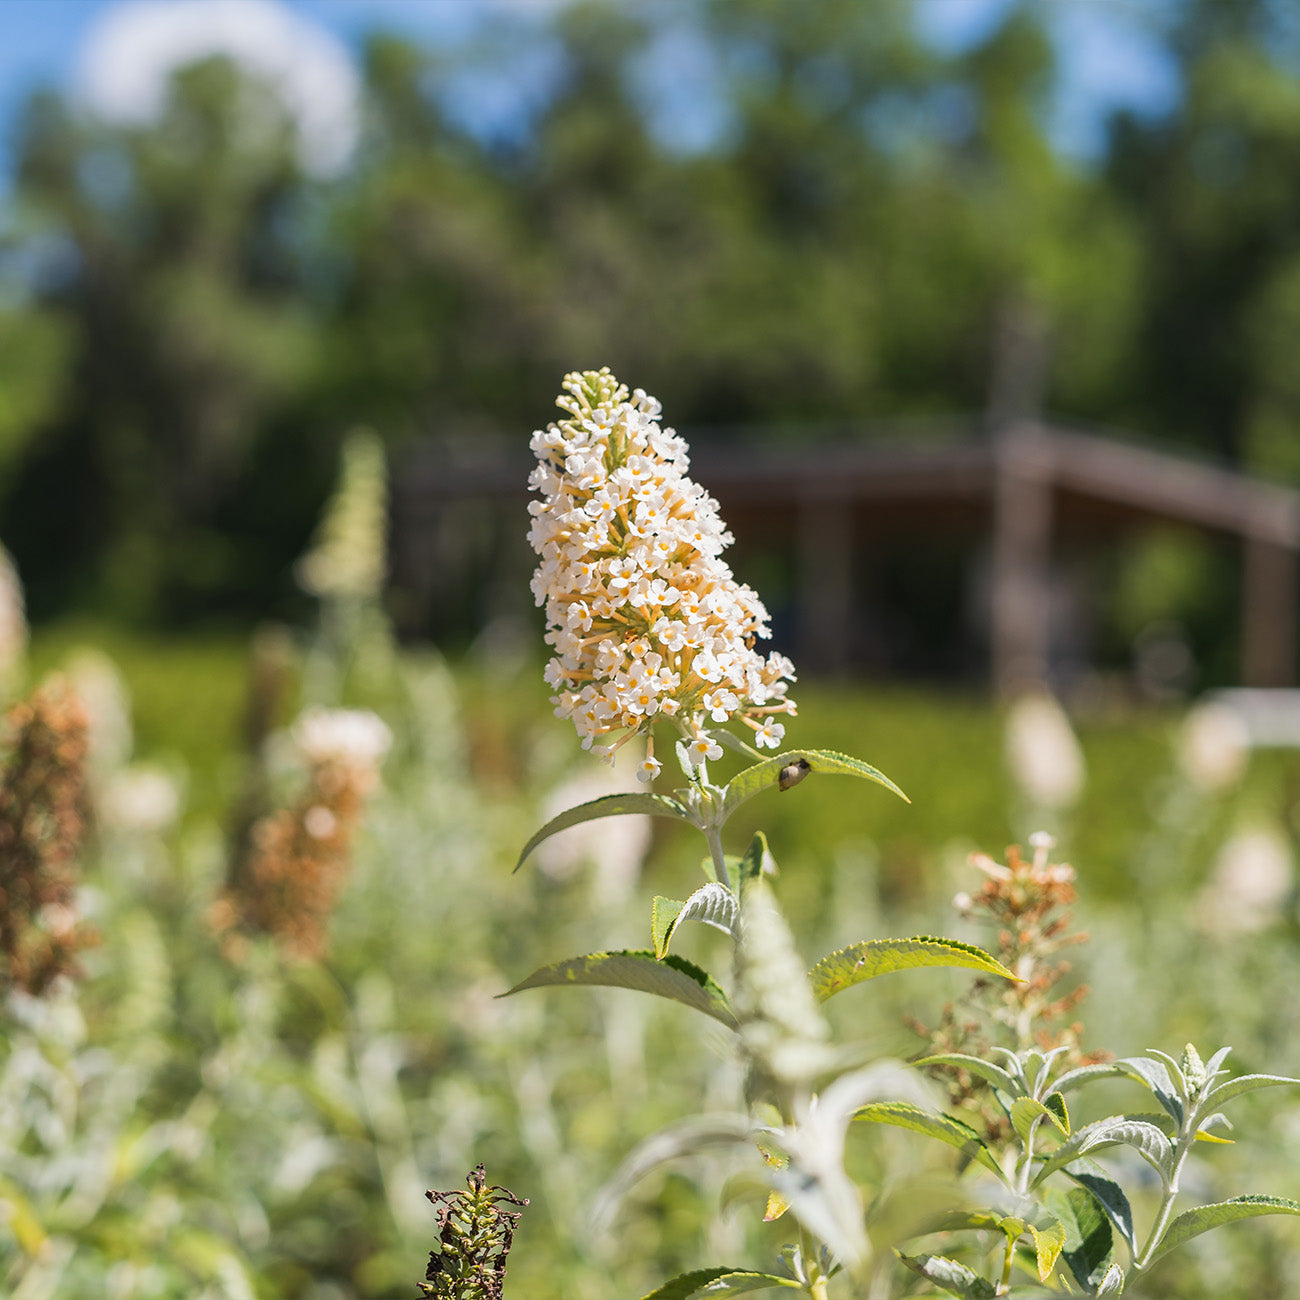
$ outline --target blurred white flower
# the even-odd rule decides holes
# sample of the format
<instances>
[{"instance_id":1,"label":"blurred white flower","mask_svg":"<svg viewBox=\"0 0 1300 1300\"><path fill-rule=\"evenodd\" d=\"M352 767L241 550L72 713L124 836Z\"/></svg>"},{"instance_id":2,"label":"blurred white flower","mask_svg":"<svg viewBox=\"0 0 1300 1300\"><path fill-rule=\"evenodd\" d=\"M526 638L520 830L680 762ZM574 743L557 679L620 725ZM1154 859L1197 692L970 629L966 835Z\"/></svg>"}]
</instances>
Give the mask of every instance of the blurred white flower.
<instances>
[{"instance_id":1,"label":"blurred white flower","mask_svg":"<svg viewBox=\"0 0 1300 1300\"><path fill-rule=\"evenodd\" d=\"M1295 887L1295 875L1292 854L1287 840L1276 827L1259 826L1235 834L1225 841L1218 855L1210 878L1200 896L1197 909L1204 928L1221 933L1250 932L1265 928L1276 920L1291 898Z\"/></svg>"},{"instance_id":2,"label":"blurred white flower","mask_svg":"<svg viewBox=\"0 0 1300 1300\"><path fill-rule=\"evenodd\" d=\"M1220 793L1235 785L1244 774L1249 758L1250 736L1247 724L1238 711L1221 702L1211 701L1194 707L1186 717L1178 744L1178 755L1181 768L1191 782L1206 793Z\"/></svg>"},{"instance_id":3,"label":"blurred white flower","mask_svg":"<svg viewBox=\"0 0 1300 1300\"><path fill-rule=\"evenodd\" d=\"M162 831L176 822L181 806L181 794L177 781L162 769L139 764L135 764L115 773L109 780L101 797L100 812L106 823L119 828L146 833Z\"/></svg>"},{"instance_id":4,"label":"blurred white flower","mask_svg":"<svg viewBox=\"0 0 1300 1300\"><path fill-rule=\"evenodd\" d=\"M1072 807L1082 792L1085 779L1085 766L1082 751L1066 714L1053 696L1045 691L1032 691L1021 695L1011 704L1005 724L1005 754L1010 773L1023 794L1037 808L1057 812Z\"/></svg>"},{"instance_id":5,"label":"blurred white flower","mask_svg":"<svg viewBox=\"0 0 1300 1300\"><path fill-rule=\"evenodd\" d=\"M533 856L539 869L553 879L565 879L586 863L594 869L593 887L596 903L614 906L625 900L638 879L651 843L651 820L648 816L630 815L577 824L538 845ZM545 801L543 816L546 820L569 808L606 795L628 792L628 783L604 766L589 770L557 787Z\"/></svg>"},{"instance_id":6,"label":"blurred white flower","mask_svg":"<svg viewBox=\"0 0 1300 1300\"><path fill-rule=\"evenodd\" d=\"M0 685L9 683L16 673L27 647L28 635L23 588L15 565L7 550L0 545Z\"/></svg>"},{"instance_id":7,"label":"blurred white flower","mask_svg":"<svg viewBox=\"0 0 1300 1300\"><path fill-rule=\"evenodd\" d=\"M377 598L381 594L386 570L387 520L387 479L386 460L381 440L371 430L354 430L343 443L338 484L325 509L310 550L299 561L294 572L302 588L317 597L343 599Z\"/></svg>"},{"instance_id":8,"label":"blurred white flower","mask_svg":"<svg viewBox=\"0 0 1300 1300\"><path fill-rule=\"evenodd\" d=\"M100 650L82 647L67 662L66 673L76 694L82 701L89 719L89 761L92 777L100 783L107 780L128 762L133 746L133 733L130 696L126 683L113 661Z\"/></svg>"},{"instance_id":9,"label":"blurred white flower","mask_svg":"<svg viewBox=\"0 0 1300 1300\"><path fill-rule=\"evenodd\" d=\"M302 713L294 724L291 733L294 743L307 761L314 764L337 762L353 766L372 768L380 764L391 746L392 736L390 729L377 715L368 710L335 709L313 706Z\"/></svg>"}]
</instances>

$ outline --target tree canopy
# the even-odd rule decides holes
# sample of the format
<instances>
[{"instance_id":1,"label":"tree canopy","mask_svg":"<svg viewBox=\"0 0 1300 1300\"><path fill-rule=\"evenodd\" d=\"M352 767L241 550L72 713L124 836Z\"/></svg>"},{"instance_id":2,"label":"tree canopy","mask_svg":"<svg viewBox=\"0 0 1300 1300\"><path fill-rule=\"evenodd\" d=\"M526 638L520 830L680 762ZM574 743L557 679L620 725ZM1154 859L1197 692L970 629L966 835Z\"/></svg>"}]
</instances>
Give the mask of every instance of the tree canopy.
<instances>
[{"instance_id":1,"label":"tree canopy","mask_svg":"<svg viewBox=\"0 0 1300 1300\"><path fill-rule=\"evenodd\" d=\"M1295 41L1268 0L1192 4L1166 36L1184 87L1179 104L1158 119L1115 116L1098 160L1065 159L1050 142L1048 105L1061 72L1038 6L1021 5L973 49L941 55L919 38L908 2L710 0L618 5L579 1L546 16L504 14L453 55L376 32L364 48L364 140L346 174L324 181L301 168L289 117L271 92L218 58L179 71L161 115L145 127L97 122L48 91L29 101L18 131L16 178L0 231L0 530L28 579L36 617L100 608L144 621L178 623L223 611L245 618L282 609L293 599L289 571L333 478L336 448L349 429L368 424L396 451L429 433L516 439L536 424L564 370L606 364L660 395L682 425L824 421L982 410L996 395L1000 341L1027 321L1044 341L1041 402L1065 417L1125 426L1288 479L1300 478L1300 377L1290 355L1300 317L1300 82ZM555 70L504 131L470 130L452 92L479 78L514 78L541 47ZM663 122L668 100L709 115L709 138L686 143Z\"/></svg>"}]
</instances>

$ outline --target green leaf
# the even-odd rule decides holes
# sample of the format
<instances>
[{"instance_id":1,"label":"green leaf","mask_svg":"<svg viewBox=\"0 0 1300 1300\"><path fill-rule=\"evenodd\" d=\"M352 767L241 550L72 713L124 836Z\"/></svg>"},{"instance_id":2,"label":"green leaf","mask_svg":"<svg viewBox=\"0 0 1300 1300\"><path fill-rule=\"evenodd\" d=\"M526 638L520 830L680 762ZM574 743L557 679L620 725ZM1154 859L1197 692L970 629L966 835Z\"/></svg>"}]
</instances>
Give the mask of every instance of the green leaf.
<instances>
[{"instance_id":1,"label":"green leaf","mask_svg":"<svg viewBox=\"0 0 1300 1300\"><path fill-rule=\"evenodd\" d=\"M1106 1062L1077 1067L1063 1074L1053 1085L1054 1091L1063 1094L1095 1079L1110 1077L1133 1077L1115 1062Z\"/></svg>"},{"instance_id":2,"label":"green leaf","mask_svg":"<svg viewBox=\"0 0 1300 1300\"><path fill-rule=\"evenodd\" d=\"M715 927L735 938L738 913L738 903L735 896L727 886L719 882L710 882L694 892L684 903L658 896L654 900L652 911L652 934L656 957L662 960L667 954L672 939L681 923L690 920L697 920Z\"/></svg>"},{"instance_id":3,"label":"green leaf","mask_svg":"<svg viewBox=\"0 0 1300 1300\"><path fill-rule=\"evenodd\" d=\"M790 785L813 773L837 774L855 776L879 784L906 801L907 797L896 785L875 768L855 758L831 751L803 750L786 752L754 765L738 774L724 787L720 821L724 821L742 804L763 791Z\"/></svg>"},{"instance_id":4,"label":"green leaf","mask_svg":"<svg viewBox=\"0 0 1300 1300\"><path fill-rule=\"evenodd\" d=\"M736 1016L725 993L704 970L680 957L669 955L660 962L651 951L626 950L591 954L544 966L501 996L508 996L527 989L549 986L580 985L617 987L638 990L675 1000L710 1015L731 1029L739 1027Z\"/></svg>"},{"instance_id":5,"label":"green leaf","mask_svg":"<svg viewBox=\"0 0 1300 1300\"><path fill-rule=\"evenodd\" d=\"M555 833L584 822L616 815L639 814L673 818L694 824L694 818L684 806L670 797L658 794L633 792L607 795L567 810L554 817L532 836L522 851L514 869L518 870L536 847Z\"/></svg>"},{"instance_id":6,"label":"green leaf","mask_svg":"<svg viewBox=\"0 0 1300 1300\"><path fill-rule=\"evenodd\" d=\"M642 1300L693 1300L697 1297L727 1296L773 1288L801 1289L800 1284L792 1278L728 1268L709 1268L683 1274L646 1296Z\"/></svg>"},{"instance_id":7,"label":"green leaf","mask_svg":"<svg viewBox=\"0 0 1300 1300\"><path fill-rule=\"evenodd\" d=\"M1067 1238L1065 1227L1055 1216L1048 1214L1041 1214L1037 1222L1031 1220L1026 1226L1034 1241L1040 1282L1046 1283L1050 1276Z\"/></svg>"},{"instance_id":8,"label":"green leaf","mask_svg":"<svg viewBox=\"0 0 1300 1300\"><path fill-rule=\"evenodd\" d=\"M667 955L669 939L675 928L678 917L685 906L685 901L670 899L664 896L655 896L652 903L651 929L653 945L656 957L661 960Z\"/></svg>"},{"instance_id":9,"label":"green leaf","mask_svg":"<svg viewBox=\"0 0 1300 1300\"><path fill-rule=\"evenodd\" d=\"M1181 1124L1183 1117L1183 1104L1171 1085L1168 1067L1157 1060L1147 1057L1136 1057L1119 1060L1116 1065L1132 1078L1144 1084L1176 1122Z\"/></svg>"},{"instance_id":10,"label":"green leaf","mask_svg":"<svg viewBox=\"0 0 1300 1300\"><path fill-rule=\"evenodd\" d=\"M961 1263L945 1257L934 1255L909 1256L899 1252L899 1258L907 1266L944 1290L965 1300L989 1300L996 1295L995 1286Z\"/></svg>"},{"instance_id":11,"label":"green leaf","mask_svg":"<svg viewBox=\"0 0 1300 1300\"><path fill-rule=\"evenodd\" d=\"M820 1002L847 988L889 973L925 967L955 967L972 969L1014 980L1015 976L994 958L978 947L952 940L922 935L904 939L887 939L864 941L829 954L818 962L810 974L814 990Z\"/></svg>"},{"instance_id":12,"label":"green leaf","mask_svg":"<svg viewBox=\"0 0 1300 1300\"><path fill-rule=\"evenodd\" d=\"M1217 1107L1236 1097L1255 1090L1268 1087L1300 1084L1300 1080L1288 1077L1257 1074L1251 1074L1228 1080L1212 1089L1203 1103L1204 1108Z\"/></svg>"},{"instance_id":13,"label":"green leaf","mask_svg":"<svg viewBox=\"0 0 1300 1300\"><path fill-rule=\"evenodd\" d=\"M1052 1173L1064 1167L1080 1156L1098 1148L1119 1144L1132 1146L1159 1172L1163 1180L1168 1180L1172 1150L1169 1140L1152 1122L1124 1116L1114 1116L1097 1121L1074 1131L1043 1164L1034 1180L1035 1187Z\"/></svg>"},{"instance_id":14,"label":"green leaf","mask_svg":"<svg viewBox=\"0 0 1300 1300\"><path fill-rule=\"evenodd\" d=\"M1021 1097L1016 1099L1011 1108L1010 1117L1013 1127L1025 1145L1029 1146L1032 1132L1039 1120L1046 1117L1063 1136L1069 1137L1068 1125L1064 1124L1057 1112L1032 1097Z\"/></svg>"},{"instance_id":15,"label":"green leaf","mask_svg":"<svg viewBox=\"0 0 1300 1300\"><path fill-rule=\"evenodd\" d=\"M1124 1276L1123 1271L1118 1264L1112 1264L1098 1285L1095 1294L1099 1296L1106 1295L1117 1295L1122 1293L1124 1285Z\"/></svg>"},{"instance_id":16,"label":"green leaf","mask_svg":"<svg viewBox=\"0 0 1300 1300\"><path fill-rule=\"evenodd\" d=\"M1093 1292L1112 1264L1113 1242L1111 1223L1094 1196L1080 1185L1066 1190L1048 1188L1044 1200L1066 1230L1062 1254L1073 1276L1089 1293Z\"/></svg>"},{"instance_id":17,"label":"green leaf","mask_svg":"<svg viewBox=\"0 0 1300 1300\"><path fill-rule=\"evenodd\" d=\"M1014 1096L1022 1091L1022 1086L1009 1072L996 1065L981 1058L959 1053L934 1054L911 1063L918 1067L937 1065L945 1065L964 1070L985 1080L1009 1094Z\"/></svg>"},{"instance_id":18,"label":"green leaf","mask_svg":"<svg viewBox=\"0 0 1300 1300\"><path fill-rule=\"evenodd\" d=\"M1224 1202L1200 1206L1182 1213L1170 1223L1151 1258L1151 1262L1191 1239L1218 1226L1248 1218L1271 1214L1300 1215L1300 1202L1291 1199L1256 1195L1246 1195Z\"/></svg>"},{"instance_id":19,"label":"green leaf","mask_svg":"<svg viewBox=\"0 0 1300 1300\"><path fill-rule=\"evenodd\" d=\"M1059 1091L1053 1091L1044 1098L1044 1105L1056 1116L1057 1126L1067 1137L1071 1130L1071 1123L1067 1106L1064 1097Z\"/></svg>"},{"instance_id":20,"label":"green leaf","mask_svg":"<svg viewBox=\"0 0 1300 1300\"><path fill-rule=\"evenodd\" d=\"M753 836L744 854L740 860L737 878L743 895L747 883L760 879L766 874L774 874L775 866L767 844L766 837L762 831L758 831Z\"/></svg>"},{"instance_id":21,"label":"green leaf","mask_svg":"<svg viewBox=\"0 0 1300 1300\"><path fill-rule=\"evenodd\" d=\"M1133 1255L1137 1255L1137 1246L1132 1219L1132 1210L1126 1195L1117 1182L1096 1162L1086 1157L1082 1157L1065 1167L1064 1173L1091 1193L1112 1224L1118 1231Z\"/></svg>"},{"instance_id":22,"label":"green leaf","mask_svg":"<svg viewBox=\"0 0 1300 1300\"><path fill-rule=\"evenodd\" d=\"M906 1102L877 1102L866 1106L856 1112L854 1119L858 1121L887 1123L929 1136L961 1150L965 1155L1005 1180L1004 1174L993 1155L974 1129L951 1117L937 1112L928 1112Z\"/></svg>"}]
</instances>

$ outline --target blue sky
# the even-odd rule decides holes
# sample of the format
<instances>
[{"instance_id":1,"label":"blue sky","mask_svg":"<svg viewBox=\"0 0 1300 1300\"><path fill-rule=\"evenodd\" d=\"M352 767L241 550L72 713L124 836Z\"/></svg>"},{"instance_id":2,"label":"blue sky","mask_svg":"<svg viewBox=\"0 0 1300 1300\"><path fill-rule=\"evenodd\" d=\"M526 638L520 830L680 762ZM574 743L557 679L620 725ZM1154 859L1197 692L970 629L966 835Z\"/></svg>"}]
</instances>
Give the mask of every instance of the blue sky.
<instances>
[{"instance_id":1,"label":"blue sky","mask_svg":"<svg viewBox=\"0 0 1300 1300\"><path fill-rule=\"evenodd\" d=\"M1063 78L1051 129L1060 148L1085 159L1099 148L1105 112L1121 105L1149 115L1164 112L1176 103L1179 90L1173 66L1152 29L1170 0L1037 0L1050 15L1050 29L1062 60ZM118 0L0 0L0 176L7 170L8 136L17 108L34 87L47 83L71 90L76 82L79 55L90 32ZM539 6L548 0L282 0L299 17L315 22L353 49L368 28L381 25L430 41L454 41L471 31L492 3ZM918 24L923 36L941 51L957 51L978 41L1000 21L1015 0L919 0ZM675 129L687 144L707 138L708 120L693 122L691 112L678 107ZM506 112L499 86L485 96L480 113Z\"/></svg>"}]
</instances>

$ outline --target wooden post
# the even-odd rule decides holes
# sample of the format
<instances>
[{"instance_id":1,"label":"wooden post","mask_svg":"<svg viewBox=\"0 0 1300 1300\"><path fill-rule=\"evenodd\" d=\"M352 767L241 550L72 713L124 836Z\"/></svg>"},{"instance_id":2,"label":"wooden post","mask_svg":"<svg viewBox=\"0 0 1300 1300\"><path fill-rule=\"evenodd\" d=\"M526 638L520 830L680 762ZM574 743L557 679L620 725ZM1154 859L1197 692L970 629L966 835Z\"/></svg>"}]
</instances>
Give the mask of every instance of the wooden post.
<instances>
[{"instance_id":1,"label":"wooden post","mask_svg":"<svg viewBox=\"0 0 1300 1300\"><path fill-rule=\"evenodd\" d=\"M1047 680L1050 624L1050 554L1053 511L1051 471L1047 442L1033 425L1018 425L998 434L994 444L992 574L990 588L990 658L991 684L995 693L1005 695L1028 683L1041 684Z\"/></svg>"},{"instance_id":2,"label":"wooden post","mask_svg":"<svg viewBox=\"0 0 1300 1300\"><path fill-rule=\"evenodd\" d=\"M1244 539L1242 602L1241 670L1243 684L1253 687L1285 687L1295 684L1296 651L1296 623L1297 553L1295 547L1267 537L1249 534Z\"/></svg>"},{"instance_id":3,"label":"wooden post","mask_svg":"<svg viewBox=\"0 0 1300 1300\"><path fill-rule=\"evenodd\" d=\"M850 664L853 617L853 529L850 501L839 494L807 494L800 500L798 516L798 666L830 673L844 673Z\"/></svg>"}]
</instances>

